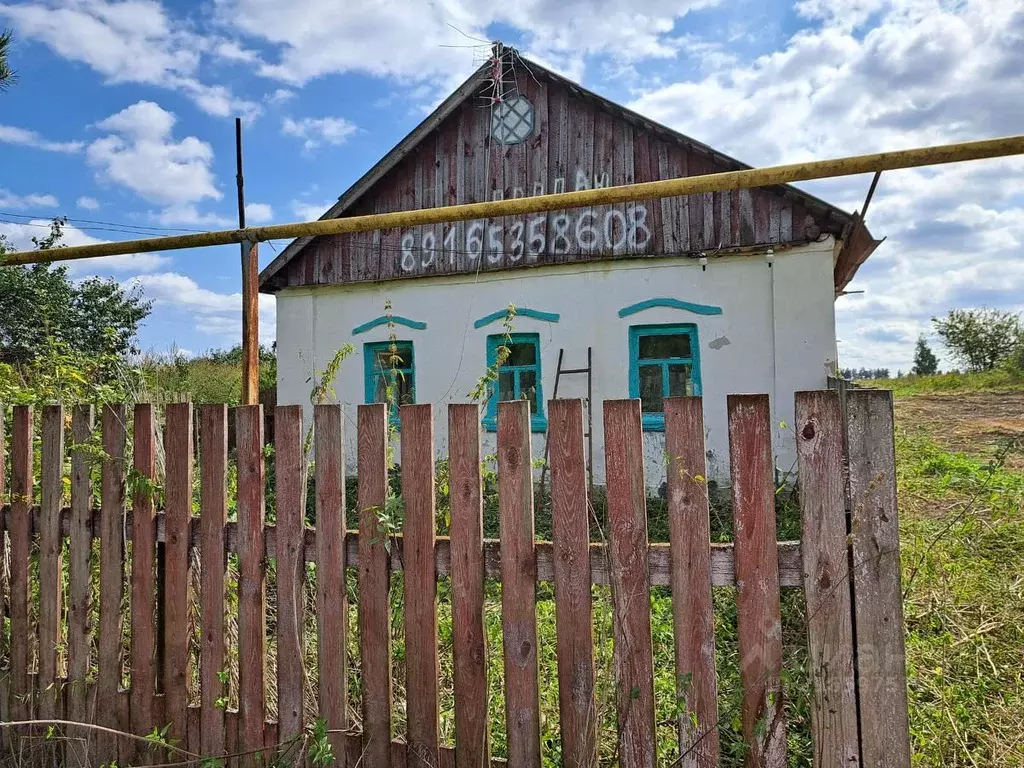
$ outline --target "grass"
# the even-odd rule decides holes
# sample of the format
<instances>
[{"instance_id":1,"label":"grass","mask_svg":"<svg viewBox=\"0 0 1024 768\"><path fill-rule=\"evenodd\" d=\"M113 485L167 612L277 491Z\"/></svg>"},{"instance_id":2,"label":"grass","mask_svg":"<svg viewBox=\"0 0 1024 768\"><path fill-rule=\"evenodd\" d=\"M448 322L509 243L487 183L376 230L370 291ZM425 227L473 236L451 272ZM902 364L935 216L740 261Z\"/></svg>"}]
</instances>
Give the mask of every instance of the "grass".
<instances>
[{"instance_id":1,"label":"grass","mask_svg":"<svg viewBox=\"0 0 1024 768\"><path fill-rule=\"evenodd\" d=\"M897 471L900 508L910 719L914 766L1024 766L1024 735L1019 724L1024 706L1024 473L1012 469L1015 446L981 450L948 441L943 422L907 406L918 394L972 392L972 398L941 400L958 419L974 418L979 398L1008 407L999 391L1024 387L1024 383L1000 372L959 377L945 376L898 380ZM812 765L803 592L782 590L785 697L790 766ZM723 766L742 766L744 749L740 731L735 589L714 590L716 647ZM677 755L672 599L666 590L655 587L650 600L660 765L670 764ZM614 763L616 724L613 690L611 600L607 587L593 587L593 599L598 729L602 764ZM558 765L560 760L553 592L550 584L538 587L538 615L541 721L545 765ZM488 708L494 755L506 755L500 583L487 583L485 617L491 687ZM450 580L441 578L438 591L442 738L447 743L454 741L453 669ZM393 575L392 615L395 736L404 734L404 640L402 630L401 574ZM357 717L360 707L356 574L349 572L350 711ZM237 706L236 556L230 558L228 610L230 706ZM269 712L276 709L275 568L268 562L268 636L267 659ZM799 538L799 514L789 491L777 496L777 538ZM713 540L732 540L729 502L715 497L711 517ZM652 541L667 540L665 501L657 496L648 499L649 530ZM493 475L485 472L485 536L498 536L496 492ZM537 498L536 525L537 538L551 539L551 519L546 498ZM315 613L307 607L307 669L316 670ZM445 482L438 482L439 533L447 531ZM268 519L273 520L273 454L268 455ZM599 491L592 499L596 519L603 523L606 503ZM349 527L355 527L355 484L348 487ZM311 674L307 694L307 713L315 713L315 676ZM165 369L162 374L167 392L179 387ZM207 394L214 399L221 380L214 377ZM199 635L194 634L194 661L198 660ZM187 374L201 376L201 366L194 365ZM446 477L444 462L439 464L439 479ZM391 480L400 491L399 472Z\"/></svg>"},{"instance_id":2,"label":"grass","mask_svg":"<svg viewBox=\"0 0 1024 768\"><path fill-rule=\"evenodd\" d=\"M895 397L905 397L917 394L947 392L968 392L1002 390L1015 390L1024 389L1024 372L1001 369L974 373L951 373L928 376L908 375L900 378L867 380L859 383L871 387L892 390Z\"/></svg>"},{"instance_id":3,"label":"grass","mask_svg":"<svg viewBox=\"0 0 1024 768\"><path fill-rule=\"evenodd\" d=\"M1024 743L1019 725L1024 704L1024 543L1024 475L1003 469L998 462L985 462L939 448L931 438L903 434L897 441L907 653L911 730L915 765L970 766L1019 766L1024 764Z\"/></svg>"}]
</instances>

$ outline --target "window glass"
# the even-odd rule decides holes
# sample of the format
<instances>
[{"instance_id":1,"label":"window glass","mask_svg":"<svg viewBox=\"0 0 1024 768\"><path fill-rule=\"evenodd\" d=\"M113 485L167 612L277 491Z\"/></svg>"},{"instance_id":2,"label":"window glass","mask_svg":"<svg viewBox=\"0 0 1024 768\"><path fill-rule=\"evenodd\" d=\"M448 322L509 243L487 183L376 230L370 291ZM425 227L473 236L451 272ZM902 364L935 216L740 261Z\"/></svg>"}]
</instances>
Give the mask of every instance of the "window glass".
<instances>
[{"instance_id":1,"label":"window glass","mask_svg":"<svg viewBox=\"0 0 1024 768\"><path fill-rule=\"evenodd\" d=\"M692 387L691 366L687 364L667 365L668 379L668 396L672 397L687 396L691 396L693 393Z\"/></svg>"},{"instance_id":2,"label":"window glass","mask_svg":"<svg viewBox=\"0 0 1024 768\"><path fill-rule=\"evenodd\" d=\"M641 400L641 411L646 412L663 412L663 391L662 370L661 366L641 366L639 370L640 384L639 396Z\"/></svg>"},{"instance_id":3,"label":"window glass","mask_svg":"<svg viewBox=\"0 0 1024 768\"><path fill-rule=\"evenodd\" d=\"M690 336L686 334L679 334L667 335L659 334L641 336L639 342L639 358L644 359L687 358L691 356L690 343Z\"/></svg>"},{"instance_id":4,"label":"window glass","mask_svg":"<svg viewBox=\"0 0 1024 768\"><path fill-rule=\"evenodd\" d=\"M524 370L519 373L519 398L529 400L531 413L537 413L537 407L536 370Z\"/></svg>"},{"instance_id":5,"label":"window glass","mask_svg":"<svg viewBox=\"0 0 1024 768\"><path fill-rule=\"evenodd\" d=\"M506 366L516 366L535 365L536 361L536 346L532 343L513 343L504 345L509 348L510 352L505 363Z\"/></svg>"},{"instance_id":6,"label":"window glass","mask_svg":"<svg viewBox=\"0 0 1024 768\"><path fill-rule=\"evenodd\" d=\"M376 351L376 364L379 371L386 371L392 367L399 368L411 368L413 364L412 356L413 351L411 346L403 344L396 344L394 350L391 349L391 345L387 343L387 346Z\"/></svg>"},{"instance_id":7,"label":"window glass","mask_svg":"<svg viewBox=\"0 0 1024 768\"><path fill-rule=\"evenodd\" d=\"M498 397L499 401L508 401L516 399L515 388L515 376L514 372L508 371L499 371L498 384Z\"/></svg>"}]
</instances>

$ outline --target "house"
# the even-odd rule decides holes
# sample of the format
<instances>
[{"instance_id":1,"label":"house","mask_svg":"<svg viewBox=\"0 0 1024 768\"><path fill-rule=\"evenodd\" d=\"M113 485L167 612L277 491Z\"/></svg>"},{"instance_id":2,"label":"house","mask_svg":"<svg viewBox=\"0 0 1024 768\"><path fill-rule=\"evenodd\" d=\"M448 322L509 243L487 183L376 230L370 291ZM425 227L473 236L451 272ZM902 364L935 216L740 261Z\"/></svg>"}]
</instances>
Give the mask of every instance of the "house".
<instances>
[{"instance_id":1,"label":"house","mask_svg":"<svg viewBox=\"0 0 1024 768\"><path fill-rule=\"evenodd\" d=\"M851 215L791 186L778 186L513 217L294 240L260 275L261 290L277 296L278 403L308 405L312 378L344 344L353 343L359 355L342 363L334 387L354 426L356 404L382 400L389 381L402 402L433 402L437 450L446 451L447 402L464 402L486 371L507 354L484 410L485 452L493 451L497 399L524 398L531 402L534 455L545 455L546 401L552 397L586 397L596 406L588 418L595 480L603 478L602 400L640 396L649 484L663 478L663 397L703 394L710 477L727 479L726 393L767 392L772 398L776 463L782 472L792 467L795 447L791 429L794 391L822 388L837 363L833 302L877 245L856 213ZM654 123L496 44L492 58L347 191L321 219L552 193L740 169L749 167L684 135ZM355 428L347 431L349 464L355 461Z\"/></svg>"}]
</instances>

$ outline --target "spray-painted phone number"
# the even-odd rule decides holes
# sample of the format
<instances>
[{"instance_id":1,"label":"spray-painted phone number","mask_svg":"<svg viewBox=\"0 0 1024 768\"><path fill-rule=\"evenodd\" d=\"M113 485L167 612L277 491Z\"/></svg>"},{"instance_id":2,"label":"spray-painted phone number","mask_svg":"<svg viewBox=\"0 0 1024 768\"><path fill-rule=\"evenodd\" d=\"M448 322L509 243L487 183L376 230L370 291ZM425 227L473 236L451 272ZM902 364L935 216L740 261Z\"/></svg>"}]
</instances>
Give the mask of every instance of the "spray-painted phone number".
<instances>
[{"instance_id":1,"label":"spray-painted phone number","mask_svg":"<svg viewBox=\"0 0 1024 768\"><path fill-rule=\"evenodd\" d=\"M440 258L448 258L450 264L455 264L457 254L464 253L472 262L484 255L489 263L509 262L516 263L525 257L529 262L548 252L556 256L567 253L576 245L580 251L601 250L614 253L644 249L652 238L647 222L647 210L643 204L631 204L625 211L613 208L603 212L584 211L558 214L551 219L550 227L545 227L548 217L545 213L512 223L508 228L510 240L506 241L504 226L501 222L487 225L481 221L466 222L464 243L458 235L459 225L450 225L438 245L434 231L424 231L418 243L415 232L405 232L401 242L401 269L406 272L429 268Z\"/></svg>"}]
</instances>

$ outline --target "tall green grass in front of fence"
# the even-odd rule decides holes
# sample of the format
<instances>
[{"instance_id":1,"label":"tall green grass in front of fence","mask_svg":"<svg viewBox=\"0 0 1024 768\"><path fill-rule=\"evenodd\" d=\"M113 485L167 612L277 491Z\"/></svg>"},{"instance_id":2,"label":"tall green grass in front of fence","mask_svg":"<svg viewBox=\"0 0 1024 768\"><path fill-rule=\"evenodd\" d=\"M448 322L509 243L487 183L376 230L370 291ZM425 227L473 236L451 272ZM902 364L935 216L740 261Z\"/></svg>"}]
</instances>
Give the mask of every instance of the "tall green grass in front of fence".
<instances>
[{"instance_id":1,"label":"tall green grass in front of fence","mask_svg":"<svg viewBox=\"0 0 1024 768\"><path fill-rule=\"evenodd\" d=\"M1024 736L1020 730L1024 700L1024 475L1004 469L998 457L988 463L943 450L926 437L899 435L897 447L910 716L915 766L1014 768L1024 765ZM1024 443L1004 446L1003 452L1024 449Z\"/></svg>"}]
</instances>

